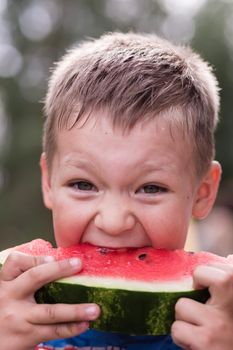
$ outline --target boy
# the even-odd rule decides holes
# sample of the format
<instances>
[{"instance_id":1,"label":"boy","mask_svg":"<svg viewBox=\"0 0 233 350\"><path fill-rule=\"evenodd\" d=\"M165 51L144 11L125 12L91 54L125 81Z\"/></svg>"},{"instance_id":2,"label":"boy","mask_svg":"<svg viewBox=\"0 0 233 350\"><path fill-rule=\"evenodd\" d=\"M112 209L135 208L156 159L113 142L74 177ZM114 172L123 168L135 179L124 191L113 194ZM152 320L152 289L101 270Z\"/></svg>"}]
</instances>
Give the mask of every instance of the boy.
<instances>
[{"instance_id":1,"label":"boy","mask_svg":"<svg viewBox=\"0 0 233 350\"><path fill-rule=\"evenodd\" d=\"M219 103L217 82L208 65L189 49L173 45L153 35L127 34L113 33L83 44L66 55L54 71L50 83L45 105L46 117L44 132L44 151L41 157L42 188L45 205L52 210L56 245L66 247L83 241L96 245L115 248L152 246L156 248L183 249L191 216L200 219L206 216L214 203L220 179L221 167L214 159L214 131L217 123ZM176 318L171 331L175 346L170 337L130 337L91 331L86 332L89 322L99 317L102 313L97 305L36 305L33 296L35 291L46 283L81 270L81 262L76 259L55 263L51 257L34 258L21 254L15 254L10 256L1 272L0 305L0 333L2 349L30 350L41 342L52 341L47 343L48 348L57 348L96 349L191 349L232 350L233 346L233 270L232 266L208 266L198 268L193 275L195 287L209 287L211 296L206 305L187 299L180 299L176 306ZM41 349L46 348L45 344L37 347Z\"/></svg>"}]
</instances>

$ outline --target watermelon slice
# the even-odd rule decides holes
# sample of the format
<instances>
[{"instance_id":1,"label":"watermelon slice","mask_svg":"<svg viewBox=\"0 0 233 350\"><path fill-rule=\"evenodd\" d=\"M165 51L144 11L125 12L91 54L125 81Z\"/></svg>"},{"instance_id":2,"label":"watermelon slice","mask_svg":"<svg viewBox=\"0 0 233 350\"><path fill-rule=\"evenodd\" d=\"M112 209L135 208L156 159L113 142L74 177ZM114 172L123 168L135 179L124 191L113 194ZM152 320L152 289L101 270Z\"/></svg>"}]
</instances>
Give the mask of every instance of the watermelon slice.
<instances>
[{"instance_id":1,"label":"watermelon slice","mask_svg":"<svg viewBox=\"0 0 233 350\"><path fill-rule=\"evenodd\" d=\"M188 297L205 303L209 296L208 290L192 290L192 273L197 266L216 262L227 263L227 259L206 252L194 253L177 250L173 251L159 250L149 247L143 248L113 249L97 247L87 244L83 244L67 248L52 248L51 243L38 239L31 242L0 252L0 264L2 265L10 252L14 250L37 256L46 255L53 255L57 260L78 257L83 260L83 270L74 276L62 279L48 284L36 292L35 296L37 303L82 303L93 302L99 304L102 310L101 317L92 324L93 328L106 331L118 332L137 335L152 334L150 335L169 334L171 325L174 320L174 305L180 297Z\"/></svg>"}]
</instances>

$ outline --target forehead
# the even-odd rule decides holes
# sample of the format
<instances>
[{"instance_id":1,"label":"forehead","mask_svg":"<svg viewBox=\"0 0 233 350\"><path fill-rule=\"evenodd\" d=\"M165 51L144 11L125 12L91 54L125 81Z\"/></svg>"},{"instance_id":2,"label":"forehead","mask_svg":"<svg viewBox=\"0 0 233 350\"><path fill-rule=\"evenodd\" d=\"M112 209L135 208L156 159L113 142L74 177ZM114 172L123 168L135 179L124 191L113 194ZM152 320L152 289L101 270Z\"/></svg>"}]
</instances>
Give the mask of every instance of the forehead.
<instances>
[{"instance_id":1,"label":"forehead","mask_svg":"<svg viewBox=\"0 0 233 350\"><path fill-rule=\"evenodd\" d=\"M159 162L165 166L183 166L191 170L190 163L193 169L193 155L192 148L190 144L190 138L187 137L181 127L176 123L170 123L167 117L158 116L158 117L145 119L135 124L133 128L129 129L124 129L119 125L114 126L107 110L96 112L79 121L72 128L60 130L57 135L57 153L65 159L71 161L78 154L83 157L87 156L95 160L100 160L117 163L121 166L123 161L122 154L125 155L124 160L128 167L131 163L133 167L140 160L145 159L149 165L152 159L154 163Z\"/></svg>"}]
</instances>

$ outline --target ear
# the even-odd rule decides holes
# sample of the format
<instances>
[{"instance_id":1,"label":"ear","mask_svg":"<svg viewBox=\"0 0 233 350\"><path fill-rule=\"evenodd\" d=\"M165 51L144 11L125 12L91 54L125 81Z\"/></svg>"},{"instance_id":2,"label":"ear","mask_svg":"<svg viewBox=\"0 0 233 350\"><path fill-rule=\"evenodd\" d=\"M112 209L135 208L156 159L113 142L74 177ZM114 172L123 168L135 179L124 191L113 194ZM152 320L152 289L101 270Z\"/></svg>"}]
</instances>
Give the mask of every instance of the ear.
<instances>
[{"instance_id":1,"label":"ear","mask_svg":"<svg viewBox=\"0 0 233 350\"><path fill-rule=\"evenodd\" d=\"M200 183L196 194L192 212L194 218L201 219L205 218L208 214L210 211L215 201L221 177L221 166L217 161L213 161L211 164L210 168L206 174L205 174Z\"/></svg>"},{"instance_id":2,"label":"ear","mask_svg":"<svg viewBox=\"0 0 233 350\"><path fill-rule=\"evenodd\" d=\"M40 159L41 177L42 188L43 200L45 205L48 209L52 209L51 191L50 178L49 174L48 169L46 158L46 154L43 152L41 155Z\"/></svg>"}]
</instances>

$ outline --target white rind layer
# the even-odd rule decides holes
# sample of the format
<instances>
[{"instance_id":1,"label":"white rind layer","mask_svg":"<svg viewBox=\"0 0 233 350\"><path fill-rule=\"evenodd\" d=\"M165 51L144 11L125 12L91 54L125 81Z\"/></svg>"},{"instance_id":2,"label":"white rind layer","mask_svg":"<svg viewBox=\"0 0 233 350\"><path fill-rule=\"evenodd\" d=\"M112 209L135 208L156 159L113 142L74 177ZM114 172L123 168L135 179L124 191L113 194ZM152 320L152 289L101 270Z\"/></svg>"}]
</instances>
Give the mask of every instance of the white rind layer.
<instances>
[{"instance_id":1,"label":"white rind layer","mask_svg":"<svg viewBox=\"0 0 233 350\"><path fill-rule=\"evenodd\" d=\"M66 278L60 279L57 281L61 283L75 284L79 284L84 285L90 287L127 290L145 292L171 292L192 291L193 289L192 285L193 283L192 277L188 276L179 281L175 280L167 281L153 281L147 282L139 280L127 280L123 278L102 277L90 276L78 275Z\"/></svg>"}]
</instances>

